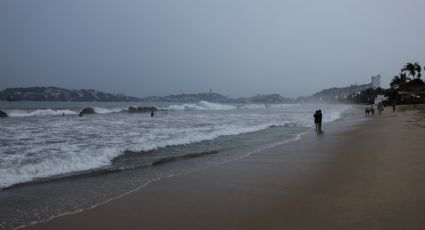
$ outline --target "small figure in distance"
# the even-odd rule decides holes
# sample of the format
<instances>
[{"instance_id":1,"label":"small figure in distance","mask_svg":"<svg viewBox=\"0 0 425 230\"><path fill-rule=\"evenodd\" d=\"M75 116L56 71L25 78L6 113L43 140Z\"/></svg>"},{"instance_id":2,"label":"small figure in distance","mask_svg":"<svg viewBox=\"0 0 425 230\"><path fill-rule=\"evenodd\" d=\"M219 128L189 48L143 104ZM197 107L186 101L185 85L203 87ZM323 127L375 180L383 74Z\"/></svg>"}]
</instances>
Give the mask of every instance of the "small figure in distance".
<instances>
[{"instance_id":1,"label":"small figure in distance","mask_svg":"<svg viewBox=\"0 0 425 230\"><path fill-rule=\"evenodd\" d=\"M368 106L366 106L365 111L365 115L366 117L370 115L369 114L370 110Z\"/></svg>"},{"instance_id":2,"label":"small figure in distance","mask_svg":"<svg viewBox=\"0 0 425 230\"><path fill-rule=\"evenodd\" d=\"M154 110L151 110L151 117L154 117L155 115Z\"/></svg>"},{"instance_id":3,"label":"small figure in distance","mask_svg":"<svg viewBox=\"0 0 425 230\"><path fill-rule=\"evenodd\" d=\"M382 103L380 103L382 102L378 103L378 111L379 115L381 115L383 110L384 110L383 107Z\"/></svg>"},{"instance_id":4,"label":"small figure in distance","mask_svg":"<svg viewBox=\"0 0 425 230\"><path fill-rule=\"evenodd\" d=\"M374 116L374 114L375 110L373 105L372 104L370 109L371 111L371 115Z\"/></svg>"},{"instance_id":5,"label":"small figure in distance","mask_svg":"<svg viewBox=\"0 0 425 230\"><path fill-rule=\"evenodd\" d=\"M313 116L314 117L315 129L317 131L319 131L319 115L320 117L319 112L320 111L316 110Z\"/></svg>"},{"instance_id":6,"label":"small figure in distance","mask_svg":"<svg viewBox=\"0 0 425 230\"><path fill-rule=\"evenodd\" d=\"M392 105L393 112L395 112L396 108L396 105L394 101Z\"/></svg>"}]
</instances>

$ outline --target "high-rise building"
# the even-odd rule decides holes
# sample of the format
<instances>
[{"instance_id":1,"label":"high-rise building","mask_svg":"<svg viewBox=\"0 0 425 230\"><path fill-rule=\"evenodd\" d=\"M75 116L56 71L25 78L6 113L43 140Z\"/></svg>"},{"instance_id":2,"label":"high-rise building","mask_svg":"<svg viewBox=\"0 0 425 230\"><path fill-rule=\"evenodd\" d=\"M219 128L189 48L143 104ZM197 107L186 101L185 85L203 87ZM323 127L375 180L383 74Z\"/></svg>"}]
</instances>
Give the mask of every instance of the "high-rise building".
<instances>
[{"instance_id":1,"label":"high-rise building","mask_svg":"<svg viewBox=\"0 0 425 230\"><path fill-rule=\"evenodd\" d=\"M377 74L379 75L373 76L371 78L371 82L372 88L377 89L375 88L381 87L381 75Z\"/></svg>"}]
</instances>

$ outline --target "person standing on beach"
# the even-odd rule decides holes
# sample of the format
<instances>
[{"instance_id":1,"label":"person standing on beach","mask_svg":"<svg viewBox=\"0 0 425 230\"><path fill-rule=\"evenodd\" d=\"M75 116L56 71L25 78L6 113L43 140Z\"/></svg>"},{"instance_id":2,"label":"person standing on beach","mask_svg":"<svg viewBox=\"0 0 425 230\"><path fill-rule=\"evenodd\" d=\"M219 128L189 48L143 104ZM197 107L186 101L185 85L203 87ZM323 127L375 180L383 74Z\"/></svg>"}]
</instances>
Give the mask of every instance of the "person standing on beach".
<instances>
[{"instance_id":1,"label":"person standing on beach","mask_svg":"<svg viewBox=\"0 0 425 230\"><path fill-rule=\"evenodd\" d=\"M322 115L321 110L318 110L319 120L318 131L321 131L322 121Z\"/></svg>"},{"instance_id":2,"label":"person standing on beach","mask_svg":"<svg viewBox=\"0 0 425 230\"><path fill-rule=\"evenodd\" d=\"M319 115L320 117L319 112L320 111L316 110L313 116L314 118L315 127L316 131L319 131Z\"/></svg>"},{"instance_id":3,"label":"person standing on beach","mask_svg":"<svg viewBox=\"0 0 425 230\"><path fill-rule=\"evenodd\" d=\"M394 102L392 105L393 112L395 112L396 108L396 104Z\"/></svg>"},{"instance_id":4,"label":"person standing on beach","mask_svg":"<svg viewBox=\"0 0 425 230\"><path fill-rule=\"evenodd\" d=\"M383 107L382 103L379 103L378 106L378 111L379 115L381 115L383 110L384 110Z\"/></svg>"}]
</instances>

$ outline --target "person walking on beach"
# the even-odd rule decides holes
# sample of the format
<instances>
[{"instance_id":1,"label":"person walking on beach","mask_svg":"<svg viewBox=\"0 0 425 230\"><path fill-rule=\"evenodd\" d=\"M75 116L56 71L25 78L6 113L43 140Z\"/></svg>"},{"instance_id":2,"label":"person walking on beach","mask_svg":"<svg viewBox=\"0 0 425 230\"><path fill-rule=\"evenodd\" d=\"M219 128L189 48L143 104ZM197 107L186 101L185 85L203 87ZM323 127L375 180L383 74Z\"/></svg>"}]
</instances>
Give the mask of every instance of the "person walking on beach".
<instances>
[{"instance_id":1,"label":"person walking on beach","mask_svg":"<svg viewBox=\"0 0 425 230\"><path fill-rule=\"evenodd\" d=\"M371 110L371 115L374 116L374 114L375 110L373 105L371 105L370 112Z\"/></svg>"},{"instance_id":2,"label":"person walking on beach","mask_svg":"<svg viewBox=\"0 0 425 230\"><path fill-rule=\"evenodd\" d=\"M369 111L370 111L368 106L366 106L365 109L365 115L366 117L369 116Z\"/></svg>"},{"instance_id":3,"label":"person walking on beach","mask_svg":"<svg viewBox=\"0 0 425 230\"><path fill-rule=\"evenodd\" d=\"M394 102L392 105L393 112L395 112L396 108L396 104Z\"/></svg>"}]
</instances>

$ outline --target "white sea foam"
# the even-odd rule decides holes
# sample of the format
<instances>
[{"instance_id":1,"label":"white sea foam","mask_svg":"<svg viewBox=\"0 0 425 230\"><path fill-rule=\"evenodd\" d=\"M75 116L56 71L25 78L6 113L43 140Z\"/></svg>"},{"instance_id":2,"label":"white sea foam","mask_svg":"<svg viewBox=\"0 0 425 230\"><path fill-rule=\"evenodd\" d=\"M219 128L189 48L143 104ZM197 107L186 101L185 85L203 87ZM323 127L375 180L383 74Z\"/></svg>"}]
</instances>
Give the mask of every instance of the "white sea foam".
<instances>
[{"instance_id":1,"label":"white sea foam","mask_svg":"<svg viewBox=\"0 0 425 230\"><path fill-rule=\"evenodd\" d=\"M97 114L98 113L102 114L111 113L122 112L123 110L123 108L111 108L97 107L93 107L93 108Z\"/></svg>"},{"instance_id":2,"label":"white sea foam","mask_svg":"<svg viewBox=\"0 0 425 230\"><path fill-rule=\"evenodd\" d=\"M279 124L265 124L248 127L240 127L236 125L226 125L214 127L214 130L191 128L185 129L183 133L181 129L167 130L171 134L168 138L161 141L158 141L153 138L160 136L154 134L145 138L141 137L137 141L133 140L134 144L131 146L126 146L121 149L114 147L92 148L82 148L77 145L69 145L65 143L61 143L56 145L51 145L47 148L39 146L31 150L34 152L45 152L41 157L29 157L26 155L15 155L7 159L3 159L4 161L0 166L0 188L8 187L14 184L26 182L36 179L69 173L93 169L110 165L111 160L123 153L125 149L136 151L149 151L171 146L185 145L214 139L221 136L234 135L262 130L274 125L284 125L288 122L284 122ZM110 140L114 143L118 140ZM50 150L55 148L55 152Z\"/></svg>"},{"instance_id":3,"label":"white sea foam","mask_svg":"<svg viewBox=\"0 0 425 230\"><path fill-rule=\"evenodd\" d=\"M39 109L35 110L6 110L6 113L11 117L21 117L40 116L56 116L65 114L66 115L74 115L78 113L76 112L71 110L65 109Z\"/></svg>"},{"instance_id":4,"label":"white sea foam","mask_svg":"<svg viewBox=\"0 0 425 230\"><path fill-rule=\"evenodd\" d=\"M75 115L79 113L79 111L76 111L68 109L37 109L33 110L27 109L14 109L10 110L5 110L6 113L11 117L22 117L43 116L51 116L70 115ZM97 107L93 107L96 113L103 114L119 112L123 111L123 108L111 108Z\"/></svg>"}]
</instances>

